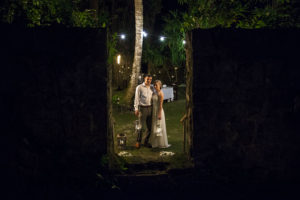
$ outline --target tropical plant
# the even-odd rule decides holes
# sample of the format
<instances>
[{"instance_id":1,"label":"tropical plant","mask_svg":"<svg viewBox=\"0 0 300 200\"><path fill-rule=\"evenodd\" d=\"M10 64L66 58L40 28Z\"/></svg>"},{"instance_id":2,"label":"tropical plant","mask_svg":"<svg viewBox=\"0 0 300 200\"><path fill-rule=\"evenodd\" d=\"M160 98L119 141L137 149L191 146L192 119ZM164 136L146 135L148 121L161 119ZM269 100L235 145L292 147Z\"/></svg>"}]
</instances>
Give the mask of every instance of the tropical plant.
<instances>
[{"instance_id":1,"label":"tropical plant","mask_svg":"<svg viewBox=\"0 0 300 200\"><path fill-rule=\"evenodd\" d=\"M164 41L159 41L156 37L156 40L150 43L147 41L144 46L143 53L143 62L148 64L148 71L151 73L156 74L160 71L165 71L164 76L160 77L166 82L172 83L173 81L170 74L170 71L174 70L174 66L175 67L179 68L184 66L185 58L185 46L183 42L184 40L184 32L182 28L182 21L178 12L172 11L162 18L164 22L162 33L164 37Z\"/></svg>"},{"instance_id":2,"label":"tropical plant","mask_svg":"<svg viewBox=\"0 0 300 200\"><path fill-rule=\"evenodd\" d=\"M72 1L66 0L5 0L0 3L0 11L1 21L7 23L18 23L25 24L29 27L42 26L49 26L53 24L61 24L65 26L74 27L105 27L107 23L108 19L108 13L107 8L102 4L105 4L105 0L92 0L88 1L84 0L74 0Z\"/></svg>"},{"instance_id":3,"label":"tropical plant","mask_svg":"<svg viewBox=\"0 0 300 200\"><path fill-rule=\"evenodd\" d=\"M188 12L183 14L183 26L187 31L196 28L201 28L226 27L245 28L249 29L266 27L271 28L284 27L299 26L299 18L295 16L295 8L293 8L294 2L287 0L232 0L228 1L216 0L177 0L182 5L188 5Z\"/></svg>"},{"instance_id":4,"label":"tropical plant","mask_svg":"<svg viewBox=\"0 0 300 200\"><path fill-rule=\"evenodd\" d=\"M184 43L185 33L183 28L182 27L180 15L175 11L171 11L169 16L164 17L165 25L163 30L163 34L167 36L166 43L163 43L169 48L170 54L170 60L172 65L179 66L183 65L183 64L185 60L185 54Z\"/></svg>"}]
</instances>

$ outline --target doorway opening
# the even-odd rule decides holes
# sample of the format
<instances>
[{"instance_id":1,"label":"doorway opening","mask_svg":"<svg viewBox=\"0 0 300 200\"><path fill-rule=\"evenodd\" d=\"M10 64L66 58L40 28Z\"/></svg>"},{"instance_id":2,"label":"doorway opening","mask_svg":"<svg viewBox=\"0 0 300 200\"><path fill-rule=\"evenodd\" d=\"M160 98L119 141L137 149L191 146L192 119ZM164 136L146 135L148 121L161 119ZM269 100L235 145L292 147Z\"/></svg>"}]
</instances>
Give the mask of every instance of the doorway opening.
<instances>
[{"instance_id":1,"label":"doorway opening","mask_svg":"<svg viewBox=\"0 0 300 200\"><path fill-rule=\"evenodd\" d=\"M167 171L171 169L178 169L193 168L194 166L190 152L191 142L187 127L188 126L187 107L187 98L186 82L191 83L188 79L192 78L190 74L186 74L186 66L175 66L169 69L160 66L156 67L156 71L150 71L153 78L152 85L155 80L162 80L162 90L164 93L163 109L164 109L167 134L168 142L171 146L167 148L151 148L144 146L145 134L144 132L140 148L136 148L137 135L136 122L138 119L134 114L133 100L131 105L126 105L124 100L126 93L126 87L120 87L120 82L129 81L131 69L131 66L125 57L122 62L112 64L112 75L109 81L111 89L111 106L112 110L111 121L112 132L111 140L112 153L122 160L131 168L142 170L163 171ZM143 83L144 79L142 73L139 79L139 84ZM143 71L149 71L148 69Z\"/></svg>"}]
</instances>

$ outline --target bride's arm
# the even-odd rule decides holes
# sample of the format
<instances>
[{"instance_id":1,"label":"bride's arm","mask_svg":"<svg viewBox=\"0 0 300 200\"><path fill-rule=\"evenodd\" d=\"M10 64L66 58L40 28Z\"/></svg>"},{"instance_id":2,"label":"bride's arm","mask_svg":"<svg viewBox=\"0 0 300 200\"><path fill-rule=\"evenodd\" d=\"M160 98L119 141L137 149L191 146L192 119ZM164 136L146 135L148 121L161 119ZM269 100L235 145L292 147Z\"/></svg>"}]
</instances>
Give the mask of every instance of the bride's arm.
<instances>
[{"instance_id":1,"label":"bride's arm","mask_svg":"<svg viewBox=\"0 0 300 200\"><path fill-rule=\"evenodd\" d=\"M160 100L159 105L158 119L160 120L161 118L161 113L163 105L163 101L164 95L162 91L161 91L159 95L160 98L158 99Z\"/></svg>"}]
</instances>

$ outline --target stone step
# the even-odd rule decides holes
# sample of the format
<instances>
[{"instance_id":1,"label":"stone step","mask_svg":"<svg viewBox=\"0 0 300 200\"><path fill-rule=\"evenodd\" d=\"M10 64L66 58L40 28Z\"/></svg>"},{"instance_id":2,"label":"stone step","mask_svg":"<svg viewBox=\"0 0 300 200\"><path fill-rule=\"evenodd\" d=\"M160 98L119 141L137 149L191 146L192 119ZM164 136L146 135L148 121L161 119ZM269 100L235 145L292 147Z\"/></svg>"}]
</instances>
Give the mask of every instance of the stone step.
<instances>
[{"instance_id":1,"label":"stone step","mask_svg":"<svg viewBox=\"0 0 300 200\"><path fill-rule=\"evenodd\" d=\"M129 173L116 175L116 177L143 177L143 176L147 177L152 176L150 177L159 176L168 175L167 171L150 170L141 170L143 171L138 171L134 173Z\"/></svg>"}]
</instances>

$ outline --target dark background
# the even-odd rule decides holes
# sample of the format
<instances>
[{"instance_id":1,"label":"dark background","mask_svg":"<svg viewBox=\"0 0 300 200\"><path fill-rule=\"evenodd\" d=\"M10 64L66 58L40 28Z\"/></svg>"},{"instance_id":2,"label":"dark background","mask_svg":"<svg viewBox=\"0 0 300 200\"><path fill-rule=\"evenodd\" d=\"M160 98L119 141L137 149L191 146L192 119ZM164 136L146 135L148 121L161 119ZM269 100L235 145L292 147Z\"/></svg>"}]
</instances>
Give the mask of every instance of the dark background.
<instances>
[{"instance_id":1,"label":"dark background","mask_svg":"<svg viewBox=\"0 0 300 200\"><path fill-rule=\"evenodd\" d=\"M298 55L300 42L298 36L300 31L288 29L282 30L240 30L212 29L210 30L197 30L193 32L194 79L193 89L194 111L194 156L196 164L200 167L205 168L217 176L237 182L270 183L282 182L281 183L295 182L299 181L299 170L300 162L299 158L300 130L300 68Z\"/></svg>"},{"instance_id":2,"label":"dark background","mask_svg":"<svg viewBox=\"0 0 300 200\"><path fill-rule=\"evenodd\" d=\"M11 195L36 194L38 199L48 196L55 198L59 191L69 187L84 189L95 185L95 176L100 165L101 156L106 153L107 146L106 142L107 118L107 99L106 31L99 29L82 29L58 27L44 28L32 28L27 29L12 25L1 25L1 91L1 113L3 125L0 133L5 136L3 140L2 162L5 166L4 177L4 184L10 188Z\"/></svg>"}]
</instances>

